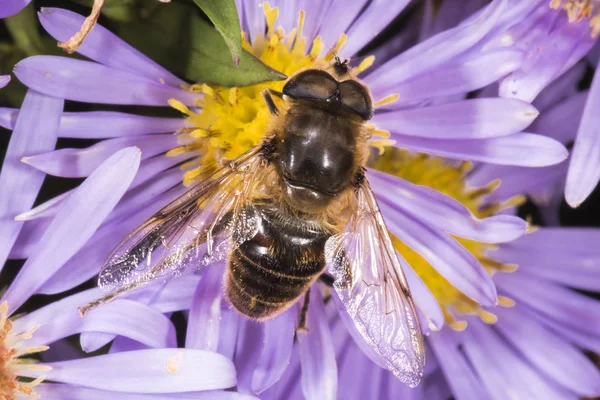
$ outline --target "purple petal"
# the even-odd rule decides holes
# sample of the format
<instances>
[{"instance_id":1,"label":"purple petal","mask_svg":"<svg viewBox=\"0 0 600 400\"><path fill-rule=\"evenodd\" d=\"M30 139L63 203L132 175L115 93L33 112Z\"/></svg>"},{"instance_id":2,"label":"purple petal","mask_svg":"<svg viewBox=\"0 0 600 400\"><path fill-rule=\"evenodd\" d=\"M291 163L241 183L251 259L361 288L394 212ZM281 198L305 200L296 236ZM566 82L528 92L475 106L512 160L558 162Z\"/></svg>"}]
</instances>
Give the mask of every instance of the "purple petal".
<instances>
[{"instance_id":1,"label":"purple petal","mask_svg":"<svg viewBox=\"0 0 600 400\"><path fill-rule=\"evenodd\" d=\"M317 286L313 285L311 289L311 295L307 316L307 325L308 331L297 331L299 345L302 373L301 385L304 396L309 399L333 400L337 398L337 392L338 380L335 353L324 308L322 296Z\"/></svg>"},{"instance_id":2,"label":"purple petal","mask_svg":"<svg viewBox=\"0 0 600 400\"><path fill-rule=\"evenodd\" d=\"M343 380L338 389L338 398L343 399L379 399L386 398L387 385L382 384L384 376L389 374L387 371L372 364L370 360L364 355L358 346L352 344L344 351L337 361L339 370L339 375ZM402 393L396 393L398 398L407 399ZM412 389L406 388L406 391L412 391Z\"/></svg>"},{"instance_id":3,"label":"purple petal","mask_svg":"<svg viewBox=\"0 0 600 400\"><path fill-rule=\"evenodd\" d=\"M190 309L194 297L194 293L199 281L200 276L189 276L184 278L176 279L171 280L160 285L153 285L133 291L124 295L123 298L134 301L138 304L148 305L159 312L144 318L149 319L156 317L158 325L154 328L158 333L164 325L164 319L167 323L171 312ZM97 332L82 334L81 338L82 346L86 351L94 351L104 346L113 340L122 337L136 337L131 334L115 333L107 332L101 333L99 329ZM175 332L169 328L165 335L159 335L160 340L166 340L165 344L158 346L146 341L139 340L138 348L141 348L139 344L144 343L149 347L175 347ZM116 338L117 334L123 335ZM161 313L167 313L166 317Z\"/></svg>"},{"instance_id":4,"label":"purple petal","mask_svg":"<svg viewBox=\"0 0 600 400\"><path fill-rule=\"evenodd\" d=\"M482 219L476 218L464 205L448 196L427 187L416 185L388 174L373 170L369 170L368 177L377 197L393 207L397 207L432 226L457 236L488 243L499 243L512 241L524 234L527 228L527 223L518 217L506 215L500 215Z\"/></svg>"},{"instance_id":5,"label":"purple petal","mask_svg":"<svg viewBox=\"0 0 600 400\"><path fill-rule=\"evenodd\" d=\"M528 307L522 307L522 312L530 318L539 322L551 331L568 341L573 343L583 349L587 349L595 353L600 352L600 338L597 333L590 333L577 330L572 327L554 319L550 316L538 312Z\"/></svg>"},{"instance_id":6,"label":"purple petal","mask_svg":"<svg viewBox=\"0 0 600 400\"><path fill-rule=\"evenodd\" d=\"M44 383L35 387L36 393L40 395L46 400L105 400L109 398L114 398L120 400L165 400L165 394L151 394L129 393L118 392L101 390L65 384L49 384ZM206 391L202 392L194 392L169 394L168 399L187 400L258 400L256 397L229 391Z\"/></svg>"},{"instance_id":7,"label":"purple petal","mask_svg":"<svg viewBox=\"0 0 600 400\"><path fill-rule=\"evenodd\" d=\"M128 189L128 195L115 209L105 223L114 219L118 216L122 216L124 212L130 215L139 209L139 202L130 201L124 202L132 197L148 195L146 200L150 201L154 200L156 196L164 192L164 190L157 191L153 186L164 186L164 182L165 174L160 174L165 170L189 158L188 154L182 154L175 156L165 156L161 154L148 160L143 160L134 180ZM59 210L65 200L72 194L73 190L70 190L24 213L18 215L15 219L26 221L41 218L54 216ZM137 188L143 184L143 188L132 193L133 189ZM177 181L181 180L182 173L179 172ZM147 182L156 178L149 185ZM168 188L175 185L173 182Z\"/></svg>"},{"instance_id":8,"label":"purple petal","mask_svg":"<svg viewBox=\"0 0 600 400\"><path fill-rule=\"evenodd\" d=\"M395 18L399 15L410 2L410 0L382 0L371 2L360 14L354 21L348 30L345 31L350 39L343 49L343 53L351 56L356 54L382 31ZM348 2L344 2L346 7L348 7Z\"/></svg>"},{"instance_id":9,"label":"purple petal","mask_svg":"<svg viewBox=\"0 0 600 400\"><path fill-rule=\"evenodd\" d=\"M100 142L88 148L80 149L67 148L23 158L20 160L39 170L51 175L71 178L88 176L109 157L117 151L130 146L137 146L141 151L141 158L145 159L177 147L178 140L176 135L167 134L155 135L124 137L106 140Z\"/></svg>"},{"instance_id":10,"label":"purple petal","mask_svg":"<svg viewBox=\"0 0 600 400\"><path fill-rule=\"evenodd\" d=\"M431 33L427 37L454 27L464 22L465 16L469 16L481 11L480 9L488 2L480 0L464 0L460 7L456 7L455 4L443 2L437 7L435 7L435 17L431 24Z\"/></svg>"},{"instance_id":11,"label":"purple petal","mask_svg":"<svg viewBox=\"0 0 600 400\"><path fill-rule=\"evenodd\" d=\"M203 276L194 294L193 300L188 319L188 324L186 338L186 348L192 348L216 351L218 347L221 312L222 290L222 280L224 272L224 266L222 262L211 266L203 274Z\"/></svg>"},{"instance_id":12,"label":"purple petal","mask_svg":"<svg viewBox=\"0 0 600 400\"><path fill-rule=\"evenodd\" d=\"M537 191L549 188L553 188L556 183L563 182L566 175L567 163L563 162L552 166L540 168L515 167L511 166L502 166L487 164L479 166L475 172L469 176L468 182L476 186L489 183L493 179L499 179L502 182L498 188L486 197L486 201L490 202L495 201L503 201L513 196L525 194L531 194ZM488 179L491 175L494 178Z\"/></svg>"},{"instance_id":13,"label":"purple petal","mask_svg":"<svg viewBox=\"0 0 600 400\"><path fill-rule=\"evenodd\" d=\"M2 88L6 86L10 81L11 80L11 76L9 75L0 75L0 88ZM0 18L2 18L1 15ZM2 7L1 5L0 8Z\"/></svg>"},{"instance_id":14,"label":"purple petal","mask_svg":"<svg viewBox=\"0 0 600 400\"><path fill-rule=\"evenodd\" d=\"M8 17L17 13L27 6L32 0L0 0L0 18L4 18Z\"/></svg>"},{"instance_id":15,"label":"purple petal","mask_svg":"<svg viewBox=\"0 0 600 400\"><path fill-rule=\"evenodd\" d=\"M477 302L487 306L495 306L497 299L495 286L490 276L475 257L446 233L430 227L412 216L404 214L397 209L393 209L385 203L380 203L379 205L387 226L392 233L415 251L422 255L431 265L460 291Z\"/></svg>"},{"instance_id":16,"label":"purple petal","mask_svg":"<svg viewBox=\"0 0 600 400\"><path fill-rule=\"evenodd\" d=\"M255 370L252 377L251 388L254 393L261 393L271 387L279 381L289 364L291 357L298 314L298 307L292 307L272 320L265 322L265 332L262 351Z\"/></svg>"},{"instance_id":17,"label":"purple petal","mask_svg":"<svg viewBox=\"0 0 600 400\"><path fill-rule=\"evenodd\" d=\"M110 67L144 76L162 84L167 84L173 87L179 87L187 83L178 78L132 47L102 26L97 24L87 36L77 52L93 60ZM58 8L42 8L38 14L41 23L45 30L57 40L61 42L66 41L79 31L86 18L71 11Z\"/></svg>"},{"instance_id":18,"label":"purple petal","mask_svg":"<svg viewBox=\"0 0 600 400\"><path fill-rule=\"evenodd\" d=\"M564 146L553 139L529 133L522 133L503 137L475 140L430 139L396 134L390 136L397 141L396 147L405 148L412 150L460 160L480 161L494 164L539 167L560 163L568 157L568 152Z\"/></svg>"},{"instance_id":19,"label":"purple petal","mask_svg":"<svg viewBox=\"0 0 600 400\"><path fill-rule=\"evenodd\" d=\"M431 335L428 341L435 354L441 369L443 371L452 392L456 397L462 400L473 400L488 399L489 395L483 386L469 362L459 350L458 345L447 328L440 332Z\"/></svg>"},{"instance_id":20,"label":"purple petal","mask_svg":"<svg viewBox=\"0 0 600 400\"><path fill-rule=\"evenodd\" d=\"M40 220L28 221L24 223L16 242L12 248L10 253L9 258L14 259L27 259L36 249L39 241L47 229L51 221L49 218L45 220Z\"/></svg>"},{"instance_id":21,"label":"purple petal","mask_svg":"<svg viewBox=\"0 0 600 400\"><path fill-rule=\"evenodd\" d=\"M58 212L66 200L71 196L74 191L74 189L63 193L55 197L24 213L17 215L15 218L16 221L29 221L40 218L51 217L55 216Z\"/></svg>"},{"instance_id":22,"label":"purple petal","mask_svg":"<svg viewBox=\"0 0 600 400\"><path fill-rule=\"evenodd\" d=\"M563 23L558 23L558 28L549 35L540 35L538 40L534 40L529 47L527 56L528 64L523 69L513 72L500 83L500 96L505 97L516 98L530 102L554 79L575 63L594 43L588 29L580 24L567 23L565 16L560 15L559 18L564 18ZM575 53L581 53L579 57L570 57Z\"/></svg>"},{"instance_id":23,"label":"purple petal","mask_svg":"<svg viewBox=\"0 0 600 400\"><path fill-rule=\"evenodd\" d=\"M24 332L39 324L40 326L35 335L30 340L27 345L46 345L64 337L62 332L66 332L67 336L76 333L78 329L71 329L69 320L80 323L84 320L78 315L77 308L81 305L91 301L102 295L100 289L94 288L68 296L22 316L13 321L13 328L15 332ZM65 319L56 318L57 315L64 315Z\"/></svg>"},{"instance_id":24,"label":"purple petal","mask_svg":"<svg viewBox=\"0 0 600 400\"><path fill-rule=\"evenodd\" d=\"M495 277L498 287L508 294L508 296L528 306L537 312L545 315L574 329L596 335L600 328L600 302L592 298L576 292L565 287L521 273L517 272L513 274L500 274Z\"/></svg>"},{"instance_id":25,"label":"purple petal","mask_svg":"<svg viewBox=\"0 0 600 400\"><path fill-rule=\"evenodd\" d=\"M127 136L140 135L152 133L166 133L175 132L187 126L184 118L169 118L144 116L119 112L101 111L94 111L90 112L76 112L64 113L61 120L59 135L61 137L94 139Z\"/></svg>"},{"instance_id":26,"label":"purple petal","mask_svg":"<svg viewBox=\"0 0 600 400\"><path fill-rule=\"evenodd\" d=\"M421 326L422 330L428 330L439 331L444 325L444 317L438 301L427 286L415 272L408 262L397 251L397 255L402 266L413 298L417 307L424 315L428 324L425 327Z\"/></svg>"},{"instance_id":27,"label":"purple petal","mask_svg":"<svg viewBox=\"0 0 600 400\"><path fill-rule=\"evenodd\" d=\"M100 296L100 291L93 289L85 292L70 296L48 305L16 321L14 325L15 330L21 332L27 331L36 325L40 325L35 335L28 342L28 346L48 345L56 341L78 333L93 332L103 332L127 337L152 347L176 347L174 328L169 319L160 312L140 303L128 300L119 300L96 309L83 319L79 314L77 308ZM88 341L82 337L85 349ZM94 346L94 342L89 342L89 346ZM55 317L60 314L60 318Z\"/></svg>"},{"instance_id":28,"label":"purple petal","mask_svg":"<svg viewBox=\"0 0 600 400\"><path fill-rule=\"evenodd\" d=\"M72 288L86 281L98 273L99 269L112 249L134 229L164 206L187 191L184 186L171 191L161 196L150 206L136 213L129 218L101 227L92 237L85 246L72 257L40 288L39 293L50 294L59 293Z\"/></svg>"},{"instance_id":29,"label":"purple petal","mask_svg":"<svg viewBox=\"0 0 600 400\"><path fill-rule=\"evenodd\" d=\"M300 0L290 0L276 1L278 0L269 2L272 7L277 7L279 10L279 14L276 23L277 26L282 26L286 33L291 32L296 27L298 19L298 15L300 10Z\"/></svg>"},{"instance_id":30,"label":"purple petal","mask_svg":"<svg viewBox=\"0 0 600 400\"><path fill-rule=\"evenodd\" d=\"M332 4L333 0L324 0L316 2L311 0L304 0L301 5L302 9L306 11L306 16L303 29L304 35L309 43L316 38L317 34L322 27L325 20L329 26L332 21L326 17Z\"/></svg>"},{"instance_id":31,"label":"purple petal","mask_svg":"<svg viewBox=\"0 0 600 400\"><path fill-rule=\"evenodd\" d=\"M571 207L577 207L586 199L596 186L600 177L600 116L597 111L600 106L600 73L596 73L594 77L587 102L584 109L582 118L574 145L566 183L565 196L566 200Z\"/></svg>"},{"instance_id":32,"label":"purple petal","mask_svg":"<svg viewBox=\"0 0 600 400\"><path fill-rule=\"evenodd\" d=\"M233 359L234 358L238 341L238 333L240 330L240 325L243 321L243 320L239 312L225 305L224 306L221 311L221 320L220 322L221 326L218 347L218 352L229 359Z\"/></svg>"},{"instance_id":33,"label":"purple petal","mask_svg":"<svg viewBox=\"0 0 600 400\"><path fill-rule=\"evenodd\" d=\"M485 98L468 100L447 104L381 113L377 113L373 119L374 123L391 131L407 135L429 138L452 139L470 139L487 138L507 135L518 132L530 125L538 114L537 110L531 105L522 101L497 98Z\"/></svg>"},{"instance_id":34,"label":"purple petal","mask_svg":"<svg viewBox=\"0 0 600 400\"><path fill-rule=\"evenodd\" d=\"M21 157L28 155L51 150L55 147L59 120L63 107L63 101L29 90L26 95L14 130L10 139L0 174L0 193L5 194L0 197L0 270L1 270L24 223L13 220L15 216L28 210L33 205L44 178L44 174L20 162Z\"/></svg>"},{"instance_id":35,"label":"purple petal","mask_svg":"<svg viewBox=\"0 0 600 400\"><path fill-rule=\"evenodd\" d=\"M432 71L427 74L419 75L412 79L397 84L392 84L376 93L378 97L390 93L400 93L401 97L398 104L408 101L422 100L440 96L446 96L469 92L486 86L498 80L521 66L523 59L523 53L517 50L509 49L503 49L473 54L466 58Z\"/></svg>"},{"instance_id":36,"label":"purple petal","mask_svg":"<svg viewBox=\"0 0 600 400\"><path fill-rule=\"evenodd\" d=\"M187 126L184 118L168 118L144 116L119 112L103 111L93 111L89 112L66 112L62 114L58 133L59 137L94 139L140 135L152 133L160 133L175 132ZM0 108L0 126L13 130L19 109Z\"/></svg>"},{"instance_id":37,"label":"purple petal","mask_svg":"<svg viewBox=\"0 0 600 400\"><path fill-rule=\"evenodd\" d=\"M519 393L525 398L564 399L575 399L576 397L557 385L554 380L548 379L531 366L518 351L511 346L491 327L481 321L473 319L463 341L464 349L476 370L481 371L480 376L495 399L503 400L515 393Z\"/></svg>"},{"instance_id":38,"label":"purple petal","mask_svg":"<svg viewBox=\"0 0 600 400\"><path fill-rule=\"evenodd\" d=\"M0 126L9 130L13 130L15 126L19 112L19 109L9 108L0 108Z\"/></svg>"},{"instance_id":39,"label":"purple petal","mask_svg":"<svg viewBox=\"0 0 600 400\"><path fill-rule=\"evenodd\" d=\"M79 318L84 321L80 341L82 349L86 352L96 351L106 344L105 337L115 335L127 337L153 348L177 347L175 329L168 317L148 306L135 301L121 299L90 312L85 318Z\"/></svg>"},{"instance_id":40,"label":"purple petal","mask_svg":"<svg viewBox=\"0 0 600 400\"><path fill-rule=\"evenodd\" d=\"M570 98L579 94L579 84L583 78L586 71L586 65L583 63L579 63L572 68L563 75L555 80L543 90L533 103L538 110L544 115L548 110L560 103Z\"/></svg>"},{"instance_id":41,"label":"purple petal","mask_svg":"<svg viewBox=\"0 0 600 400\"><path fill-rule=\"evenodd\" d=\"M333 47L338 40L341 34L347 31L351 23L359 16L360 12L367 2L367 0L357 0L349 2L333 1L332 0L330 8L324 13L326 19L323 22L318 33L318 35L322 38L326 48ZM326 16L335 16L335 18L327 19Z\"/></svg>"},{"instance_id":42,"label":"purple petal","mask_svg":"<svg viewBox=\"0 0 600 400\"><path fill-rule=\"evenodd\" d=\"M119 204L111 213L105 221L106 224L113 223L117 223L136 212L145 208L155 202L155 199L181 184L182 176L182 171L178 168L174 168L159 175L150 180L145 184L129 192L124 196Z\"/></svg>"},{"instance_id":43,"label":"purple petal","mask_svg":"<svg viewBox=\"0 0 600 400\"><path fill-rule=\"evenodd\" d=\"M266 29L266 21L263 9L263 1L245 0L243 2L243 12L240 13L244 18L249 40L252 44L256 39L259 34L264 37Z\"/></svg>"},{"instance_id":44,"label":"purple petal","mask_svg":"<svg viewBox=\"0 0 600 400\"><path fill-rule=\"evenodd\" d=\"M232 362L217 353L192 349L152 349L112 354L82 359L44 364L53 368L49 371L27 370L22 376L36 377L44 374L47 380L74 384L92 388L138 393L171 393L228 388L236 385L236 373Z\"/></svg>"},{"instance_id":45,"label":"purple petal","mask_svg":"<svg viewBox=\"0 0 600 400\"><path fill-rule=\"evenodd\" d=\"M151 305L154 308L163 313L185 310L191 309L195 291L202 277L196 275L183 277L173 278L165 284L156 288L158 290L150 290L151 287L132 292L128 297L136 301Z\"/></svg>"},{"instance_id":46,"label":"purple petal","mask_svg":"<svg viewBox=\"0 0 600 400\"><path fill-rule=\"evenodd\" d=\"M114 339L115 340L111 343L109 353L118 353L128 351L141 350L148 349L149 347L141 343L123 336L119 336Z\"/></svg>"},{"instance_id":47,"label":"purple petal","mask_svg":"<svg viewBox=\"0 0 600 400\"><path fill-rule=\"evenodd\" d=\"M264 341L264 324L253 321L240 315L243 320L239 323L238 339L235 352L234 361L237 373L238 383L237 387L239 392L251 393L251 382L254 371L256 369L262 348L259 344Z\"/></svg>"},{"instance_id":48,"label":"purple petal","mask_svg":"<svg viewBox=\"0 0 600 400\"><path fill-rule=\"evenodd\" d=\"M504 2L496 0L472 22L441 33L417 45L397 56L375 70L366 77L365 81L373 93L385 93L386 88L390 87L390 82L402 82L418 75L426 73L456 57L478 43L494 26L503 8Z\"/></svg>"},{"instance_id":49,"label":"purple petal","mask_svg":"<svg viewBox=\"0 0 600 400\"><path fill-rule=\"evenodd\" d=\"M16 309L45 282L72 256L80 249L93 234L120 199L133 179L138 168L141 154L138 148L127 148L116 153L108 159L81 184L54 219L39 243L37 251L29 258L3 297L8 303L12 310Z\"/></svg>"},{"instance_id":50,"label":"purple petal","mask_svg":"<svg viewBox=\"0 0 600 400\"><path fill-rule=\"evenodd\" d=\"M498 329L510 343L514 345L534 366L553 380L567 389L584 397L597 397L600 393L600 373L591 361L577 348L546 329L538 323L530 319L525 315L519 312L519 306L511 309L500 308L494 311L498 314L499 320L497 325Z\"/></svg>"},{"instance_id":51,"label":"purple petal","mask_svg":"<svg viewBox=\"0 0 600 400\"><path fill-rule=\"evenodd\" d=\"M530 234L524 236L512 243L501 246L499 250L493 253L494 259L505 262L515 263L521 266L520 272L536 277L542 280L550 280L562 285L566 285L586 290L595 291L600 287L600 250L597 245L600 240L600 231L596 229L576 228L539 228Z\"/></svg>"},{"instance_id":52,"label":"purple petal","mask_svg":"<svg viewBox=\"0 0 600 400\"><path fill-rule=\"evenodd\" d=\"M119 70L92 62L54 56L33 56L20 61L14 68L14 74L27 86L43 93L70 100L93 103L138 105L161 106L168 106L168 100L174 98L189 106L194 105L203 95L165 85L134 73Z\"/></svg>"},{"instance_id":53,"label":"purple petal","mask_svg":"<svg viewBox=\"0 0 600 400\"><path fill-rule=\"evenodd\" d=\"M578 127L576 121L580 121L582 116L583 112L588 96L588 92L581 92L569 97L565 100L555 105L543 113L532 125L530 130L555 139L564 144L570 143L576 136Z\"/></svg>"}]
</instances>

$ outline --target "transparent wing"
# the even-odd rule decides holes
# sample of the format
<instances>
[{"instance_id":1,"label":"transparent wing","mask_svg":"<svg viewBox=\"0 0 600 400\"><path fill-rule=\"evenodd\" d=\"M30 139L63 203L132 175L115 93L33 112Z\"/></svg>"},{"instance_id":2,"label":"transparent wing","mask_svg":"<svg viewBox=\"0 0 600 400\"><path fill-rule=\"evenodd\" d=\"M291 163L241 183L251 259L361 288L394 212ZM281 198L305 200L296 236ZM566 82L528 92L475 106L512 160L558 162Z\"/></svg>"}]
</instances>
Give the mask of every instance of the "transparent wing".
<instances>
[{"instance_id":1,"label":"transparent wing","mask_svg":"<svg viewBox=\"0 0 600 400\"><path fill-rule=\"evenodd\" d=\"M230 247L238 245L256 235L258 214L252 204L251 194L256 188L264 163L259 154L260 147L257 146L219 170L215 174L186 193L159 211L122 241L109 255L99 274L99 287L105 292L109 292L108 299L156 280L164 280L192 271L196 271L218 260L225 258L230 251Z\"/></svg>"},{"instance_id":2,"label":"transparent wing","mask_svg":"<svg viewBox=\"0 0 600 400\"><path fill-rule=\"evenodd\" d=\"M396 377L406 384L412 387L416 386L422 378L425 364L425 349L417 314L408 286L375 198L366 180L357 194L357 211L351 220L345 232L329 239L326 245L326 257L329 271L335 279L334 286L337 296L336 300L342 303L346 311L341 314L355 340L371 359L379 365L392 371Z\"/></svg>"}]
</instances>

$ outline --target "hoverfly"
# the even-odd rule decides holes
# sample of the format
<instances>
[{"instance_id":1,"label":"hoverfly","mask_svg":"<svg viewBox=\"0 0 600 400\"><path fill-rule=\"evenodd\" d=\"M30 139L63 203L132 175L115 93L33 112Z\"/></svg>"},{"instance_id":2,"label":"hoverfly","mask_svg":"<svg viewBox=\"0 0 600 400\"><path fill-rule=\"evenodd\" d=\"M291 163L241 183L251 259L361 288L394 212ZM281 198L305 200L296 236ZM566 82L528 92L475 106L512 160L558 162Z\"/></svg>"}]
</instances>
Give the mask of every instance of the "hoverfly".
<instances>
[{"instance_id":1,"label":"hoverfly","mask_svg":"<svg viewBox=\"0 0 600 400\"><path fill-rule=\"evenodd\" d=\"M369 134L365 126L373 113L372 99L366 86L356 79L347 64L336 58L334 63L300 71L287 80L281 93L266 89L263 94L272 117L262 143L224 166L207 179L161 210L140 226L113 250L99 273L99 285L108 295L80 309L81 314L120 295L155 281L161 281L186 273L194 273L219 260L228 259L224 280L226 298L237 311L252 319L267 320L289 308L304 296L306 313L309 287L320 277L328 277L345 312L343 316L355 338L366 343L367 354L381 366L391 370L399 379L414 387L422 377L425 361L423 340L413 300L374 195L365 176ZM280 98L278 107L273 96Z\"/></svg>"}]
</instances>

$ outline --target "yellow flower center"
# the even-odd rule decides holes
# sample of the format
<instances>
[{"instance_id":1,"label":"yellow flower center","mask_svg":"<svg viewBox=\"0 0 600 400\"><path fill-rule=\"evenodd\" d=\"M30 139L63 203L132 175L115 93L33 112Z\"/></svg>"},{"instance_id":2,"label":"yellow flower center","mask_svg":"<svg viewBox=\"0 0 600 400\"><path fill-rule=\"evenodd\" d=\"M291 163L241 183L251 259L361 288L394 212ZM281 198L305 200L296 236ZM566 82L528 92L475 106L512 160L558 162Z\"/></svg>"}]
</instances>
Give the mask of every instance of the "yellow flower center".
<instances>
[{"instance_id":1,"label":"yellow flower center","mask_svg":"<svg viewBox=\"0 0 600 400\"><path fill-rule=\"evenodd\" d=\"M567 13L569 22L573 23L577 23L587 18L590 27L592 37L597 37L600 32L600 1L596 0L550 0L550 8L557 10L562 9Z\"/></svg>"},{"instance_id":2,"label":"yellow flower center","mask_svg":"<svg viewBox=\"0 0 600 400\"><path fill-rule=\"evenodd\" d=\"M22 382L19 378L19 372L29 369L42 370L49 370L51 367L35 365L35 360L22 357L48 350L47 346L28 347L23 345L23 341L30 339L39 326L36 326L26 332L19 334L12 333L13 322L8 318L8 305L4 301L0 306L0 400L11 400L25 396L31 400L38 399L40 396L35 393L34 387L43 381L45 377L41 377L29 382Z\"/></svg>"},{"instance_id":3,"label":"yellow flower center","mask_svg":"<svg viewBox=\"0 0 600 400\"><path fill-rule=\"evenodd\" d=\"M184 165L184 185L204 179L225 162L235 158L261 142L271 115L261 93L267 87L281 92L284 81L263 83L246 87L227 88L203 84L193 86L192 90L202 91L205 95L199 106L200 110L193 110L173 99L169 104L186 115L193 128L185 129L180 135L184 144L168 153L172 155L190 151L198 151L202 156ZM506 203L484 203L482 197L497 188L497 181L485 187L470 189L465 185L465 174L471 165L466 162L457 167L439 158L398 150L388 146L394 142L386 139L389 133L370 125L371 134L380 139L370 141L371 145L379 149L380 156L374 164L376 168L414 183L427 186L452 197L462 203L478 217L491 216L504 207L522 202L523 198L515 198ZM279 9L271 8L265 1L264 8L268 28L265 36L259 36L253 43L243 40L244 48L273 68L290 76L300 69L330 62L347 38L343 33L336 45L322 57L323 44L319 36L314 40L308 53L306 41L302 36L304 12L300 12L298 27L286 36L282 28L274 28ZM475 314L488 323L496 322L496 317L459 291L441 275L422 257L398 239L394 237L394 244L428 286L440 304L449 325L458 330L466 328L466 322L457 319L460 314ZM515 265L505 265L487 257L488 250L493 249L493 245L455 238L485 266L490 274L500 271L511 271L515 269ZM374 57L367 57L353 72L360 73L373 63ZM374 103L376 107L395 101L399 95L392 95ZM514 304L512 300L500 296L499 305L510 306Z\"/></svg>"},{"instance_id":4,"label":"yellow flower center","mask_svg":"<svg viewBox=\"0 0 600 400\"><path fill-rule=\"evenodd\" d=\"M519 205L525 200L523 196L517 196L506 201L489 203L483 198L498 187L498 181L493 181L482 187L469 188L465 180L466 174L471 168L471 164L466 161L456 165L438 157L412 153L395 148L391 148L375 160L372 166L377 169L396 176L418 185L422 185L436 190L458 201L468 208L477 218L489 217L504 208ZM478 315L485 323L495 323L497 319L495 315L481 308L479 304L462 293L430 265L423 257L397 238L393 237L394 245L421 278L436 298L441 307L448 325L457 330L466 329L466 321L458 319L461 314ZM458 242L477 258L490 274L498 272L513 272L518 266L511 264L504 264L494 260L487 255L489 251L495 249L494 245L456 237ZM514 305L514 301L500 295L498 301L501 306L509 307Z\"/></svg>"}]
</instances>

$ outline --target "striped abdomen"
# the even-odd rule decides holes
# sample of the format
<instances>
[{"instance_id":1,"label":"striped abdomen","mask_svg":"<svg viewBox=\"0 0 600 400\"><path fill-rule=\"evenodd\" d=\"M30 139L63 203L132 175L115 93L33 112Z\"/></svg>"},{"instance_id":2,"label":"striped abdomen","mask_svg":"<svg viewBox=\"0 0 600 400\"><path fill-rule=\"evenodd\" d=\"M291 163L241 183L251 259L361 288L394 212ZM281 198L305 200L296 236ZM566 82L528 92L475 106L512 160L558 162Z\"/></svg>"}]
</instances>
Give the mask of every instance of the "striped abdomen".
<instances>
[{"instance_id":1,"label":"striped abdomen","mask_svg":"<svg viewBox=\"0 0 600 400\"><path fill-rule=\"evenodd\" d=\"M265 319L271 317L288 308L304 293L325 269L324 246L329 235L321 230L310 229L304 221L278 218L274 216L274 210L260 209L261 221L258 232L254 238L242 244L230 255L228 273L226 277L226 293L233 306L241 313L253 319Z\"/></svg>"}]
</instances>

